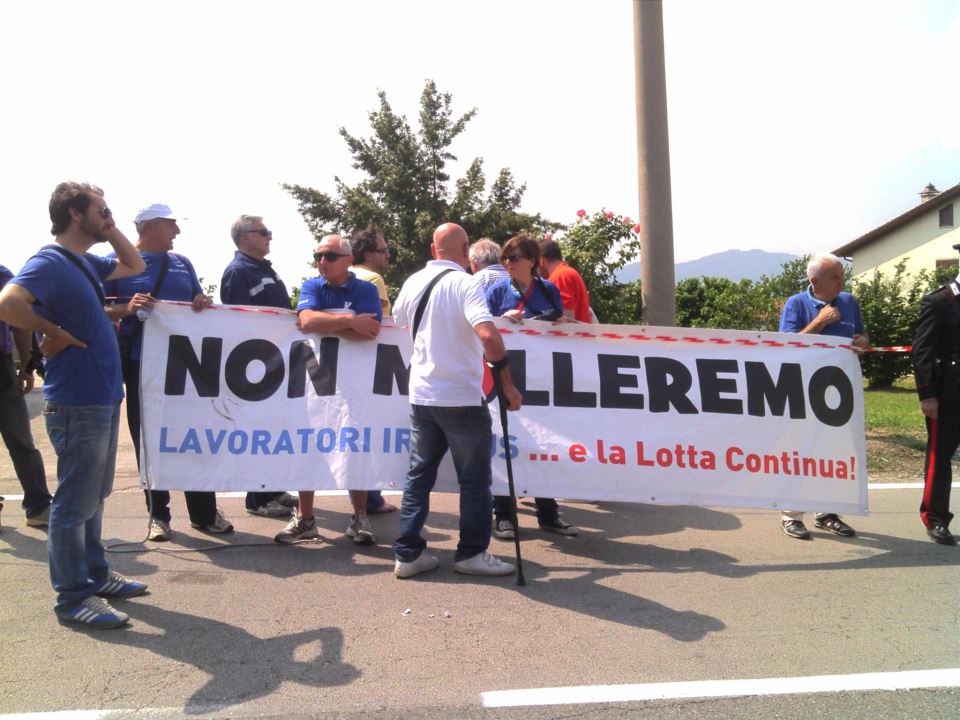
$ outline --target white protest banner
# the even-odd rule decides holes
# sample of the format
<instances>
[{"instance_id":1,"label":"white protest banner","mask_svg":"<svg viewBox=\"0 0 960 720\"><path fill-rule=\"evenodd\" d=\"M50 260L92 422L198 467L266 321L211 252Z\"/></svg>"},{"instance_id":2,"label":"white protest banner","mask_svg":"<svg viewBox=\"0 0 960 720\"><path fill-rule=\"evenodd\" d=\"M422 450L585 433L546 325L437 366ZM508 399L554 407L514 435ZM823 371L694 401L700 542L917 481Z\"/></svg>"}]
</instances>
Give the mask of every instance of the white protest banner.
<instances>
[{"instance_id":1,"label":"white protest banner","mask_svg":"<svg viewBox=\"0 0 960 720\"><path fill-rule=\"evenodd\" d=\"M497 320L511 358L511 374L524 395L524 408L509 415L509 437L502 436L496 403L492 404L494 493L506 494L504 452L512 455L517 494L577 499L867 513L867 484L862 383L858 357L842 339L772 333L528 322L519 326ZM262 312L217 306L198 314L180 304L160 302L145 325L141 383L143 418L143 483L160 490L401 489L408 461L409 409L406 393L410 342L408 329L385 325L376 341L366 342L301 334L292 312ZM437 489L456 489L455 478L447 457Z\"/></svg>"}]
</instances>

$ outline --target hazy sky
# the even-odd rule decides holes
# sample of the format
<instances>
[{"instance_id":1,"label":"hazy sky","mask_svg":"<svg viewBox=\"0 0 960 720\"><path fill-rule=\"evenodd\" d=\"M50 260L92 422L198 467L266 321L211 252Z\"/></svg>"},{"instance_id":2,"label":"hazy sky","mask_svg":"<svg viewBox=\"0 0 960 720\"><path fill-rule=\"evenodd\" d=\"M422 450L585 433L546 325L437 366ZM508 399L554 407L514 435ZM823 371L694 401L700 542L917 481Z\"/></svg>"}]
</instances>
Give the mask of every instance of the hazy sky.
<instances>
[{"instance_id":1,"label":"hazy sky","mask_svg":"<svg viewBox=\"0 0 960 720\"><path fill-rule=\"evenodd\" d=\"M68 2L50 1L4 5L5 36L0 51L2 193L7 235L0 261L15 271L49 236L49 193L61 179L87 180L101 185L125 232L133 239L132 217L142 205L165 201L184 219L175 249L190 257L207 282L216 282L233 252L228 226L241 213L262 214L275 233L271 258L289 286L308 274L312 240L282 182L333 190L333 177L355 178L338 126L365 136L378 89L386 91L394 109L415 120L424 80L432 77L461 112L477 106L479 113L452 149L460 158L453 175L479 154L491 180L503 165L528 186L523 209L568 223L579 208L638 212L631 0L438 2L359 0L344 2ZM954 79L960 63L960 0L664 1L676 260L682 261L733 248L798 253L837 247L914 206L928 181L943 190L960 182L960 98Z\"/></svg>"}]
</instances>

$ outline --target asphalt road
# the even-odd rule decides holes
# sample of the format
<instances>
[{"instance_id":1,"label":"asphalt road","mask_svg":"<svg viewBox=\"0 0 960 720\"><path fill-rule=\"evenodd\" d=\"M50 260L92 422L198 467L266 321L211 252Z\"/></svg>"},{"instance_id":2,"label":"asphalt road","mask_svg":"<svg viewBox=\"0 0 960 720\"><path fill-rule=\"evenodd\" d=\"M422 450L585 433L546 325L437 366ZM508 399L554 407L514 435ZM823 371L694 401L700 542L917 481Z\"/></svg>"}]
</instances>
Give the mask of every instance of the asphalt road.
<instances>
[{"instance_id":1,"label":"asphalt road","mask_svg":"<svg viewBox=\"0 0 960 720\"><path fill-rule=\"evenodd\" d=\"M132 616L125 629L94 632L61 627L53 617L43 531L26 527L16 502L7 502L0 542L0 714L101 710L85 717L469 718L644 717L707 718L960 718L960 682L941 688L828 692L826 681L802 681L788 694L611 701L623 685L741 680L788 679L960 668L960 548L941 547L927 540L917 514L920 490L892 486L870 492L870 517L848 519L860 532L849 540L815 531L812 543L786 538L772 512L604 503L561 503L565 518L583 529L580 538L564 538L537 531L531 507L522 506L523 552L528 586L519 589L513 579L478 579L455 575L451 567L457 527L456 496L436 495L427 539L443 563L436 572L402 582L393 577L390 543L396 532L396 514L375 517L378 545L359 548L343 535L349 512L346 497L317 498L323 543L284 547L270 540L284 522L246 515L239 497L220 500L237 533L214 538L188 528L182 494L174 494L174 539L167 544L144 544L146 513L127 436L123 428L116 487L107 507L104 536L108 543L122 543L110 557L115 570L150 583L150 594L116 604ZM487 707L501 690L602 686L580 704ZM20 492L7 455L0 452L0 495ZM34 434L53 472L53 457L38 417ZM507 558L512 544L494 540L492 550ZM559 689L546 694L551 702L567 698Z\"/></svg>"}]
</instances>

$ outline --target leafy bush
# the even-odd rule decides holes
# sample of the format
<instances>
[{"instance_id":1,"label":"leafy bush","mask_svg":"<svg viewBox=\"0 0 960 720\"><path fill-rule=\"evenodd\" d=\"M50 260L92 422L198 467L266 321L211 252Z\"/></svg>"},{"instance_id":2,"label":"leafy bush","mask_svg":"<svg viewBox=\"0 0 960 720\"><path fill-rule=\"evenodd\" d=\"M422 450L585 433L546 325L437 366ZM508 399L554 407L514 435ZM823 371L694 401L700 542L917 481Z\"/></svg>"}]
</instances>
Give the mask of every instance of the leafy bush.
<instances>
[{"instance_id":1,"label":"leafy bush","mask_svg":"<svg viewBox=\"0 0 960 720\"><path fill-rule=\"evenodd\" d=\"M931 275L923 270L912 281L906 270L906 259L895 266L891 277L876 271L867 277L854 283L852 291L860 306L864 324L869 335L871 345L879 347L911 344L918 317L921 297L931 287ZM910 353L865 353L862 358L863 373L870 388L888 387L912 371Z\"/></svg>"},{"instance_id":2,"label":"leafy bush","mask_svg":"<svg viewBox=\"0 0 960 720\"><path fill-rule=\"evenodd\" d=\"M639 281L627 284L617 280L615 273L640 254L640 242L637 236L639 228L631 219L604 209L588 216L585 210L579 210L574 224L570 226L559 240L564 259L581 274L589 292L591 306L601 322L619 324L637 324L642 322L642 302Z\"/></svg>"}]
</instances>

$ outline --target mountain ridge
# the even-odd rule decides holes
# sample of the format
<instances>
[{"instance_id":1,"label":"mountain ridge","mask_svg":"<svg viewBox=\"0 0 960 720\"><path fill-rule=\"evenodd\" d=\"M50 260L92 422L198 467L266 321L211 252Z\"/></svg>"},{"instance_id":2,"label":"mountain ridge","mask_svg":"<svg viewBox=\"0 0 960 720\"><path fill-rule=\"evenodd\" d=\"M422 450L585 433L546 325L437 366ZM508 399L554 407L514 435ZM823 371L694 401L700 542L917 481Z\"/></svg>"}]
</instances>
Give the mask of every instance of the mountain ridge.
<instances>
[{"instance_id":1,"label":"mountain ridge","mask_svg":"<svg viewBox=\"0 0 960 720\"><path fill-rule=\"evenodd\" d=\"M774 276L779 274L784 263L798 258L799 256L786 253L775 253L754 249L752 250L730 250L712 254L693 260L675 264L675 278L677 282L686 278L702 276L724 277L734 281L745 279L756 281L763 275ZM640 261L635 261L627 264L615 274L619 282L630 283L640 278Z\"/></svg>"}]
</instances>

